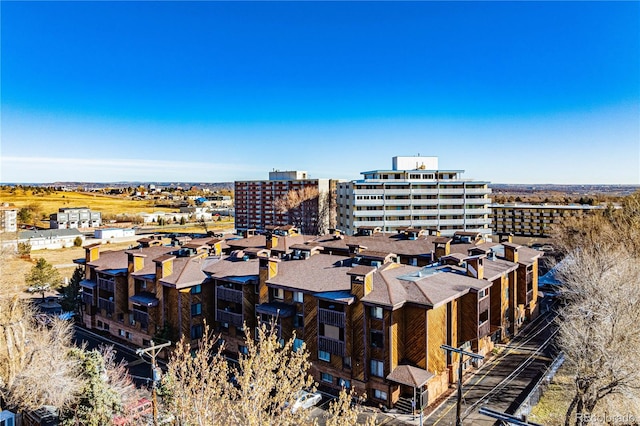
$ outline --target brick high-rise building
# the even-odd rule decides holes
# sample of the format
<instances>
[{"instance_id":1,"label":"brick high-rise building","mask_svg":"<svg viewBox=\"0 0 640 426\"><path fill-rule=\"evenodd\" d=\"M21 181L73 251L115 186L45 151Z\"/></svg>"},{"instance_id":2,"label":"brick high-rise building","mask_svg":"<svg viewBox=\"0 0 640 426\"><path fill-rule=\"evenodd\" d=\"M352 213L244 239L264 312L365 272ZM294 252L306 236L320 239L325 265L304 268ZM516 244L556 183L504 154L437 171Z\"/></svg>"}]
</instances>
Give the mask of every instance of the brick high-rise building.
<instances>
[{"instance_id":1,"label":"brick high-rise building","mask_svg":"<svg viewBox=\"0 0 640 426\"><path fill-rule=\"evenodd\" d=\"M335 181L328 179L309 179L306 171L274 171L269 173L269 180L241 181L235 181L235 222L237 230L242 231L249 229L265 230L270 227L292 224L300 228L301 232L313 234L321 233L332 225L331 220L335 215L330 212L335 209L331 195ZM316 198L303 202L298 208L286 210L278 209L277 200L286 197L292 191L305 190L305 189L316 190L318 194Z\"/></svg>"}]
</instances>

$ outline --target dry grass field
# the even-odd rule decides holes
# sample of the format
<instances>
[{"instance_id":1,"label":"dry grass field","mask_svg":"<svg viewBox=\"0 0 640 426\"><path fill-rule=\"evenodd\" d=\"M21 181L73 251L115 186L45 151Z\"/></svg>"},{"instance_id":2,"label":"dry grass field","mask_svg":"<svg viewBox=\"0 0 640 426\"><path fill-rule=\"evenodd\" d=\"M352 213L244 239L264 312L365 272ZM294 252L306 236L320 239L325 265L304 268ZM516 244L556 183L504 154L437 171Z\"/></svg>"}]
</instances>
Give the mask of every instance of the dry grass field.
<instances>
[{"instance_id":1,"label":"dry grass field","mask_svg":"<svg viewBox=\"0 0 640 426\"><path fill-rule=\"evenodd\" d=\"M18 189L13 192L4 188L0 190L0 201L13 204L19 208L25 207L36 204L40 211L47 215L57 212L59 208L87 207L93 210L99 211L105 214L119 214L128 213L130 214L144 212L161 211L169 212L178 210L160 207L155 207L153 201L145 200L130 200L122 197L74 192L51 191L51 193L35 193Z\"/></svg>"}]
</instances>

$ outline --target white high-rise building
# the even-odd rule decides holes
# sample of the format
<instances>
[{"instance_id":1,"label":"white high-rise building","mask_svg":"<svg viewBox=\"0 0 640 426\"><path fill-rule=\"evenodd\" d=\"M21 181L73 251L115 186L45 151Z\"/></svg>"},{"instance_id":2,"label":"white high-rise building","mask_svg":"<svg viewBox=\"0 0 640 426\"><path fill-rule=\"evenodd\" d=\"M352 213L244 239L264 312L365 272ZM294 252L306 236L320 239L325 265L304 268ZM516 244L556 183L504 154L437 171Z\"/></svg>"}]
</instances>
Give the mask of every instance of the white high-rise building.
<instances>
[{"instance_id":1,"label":"white high-rise building","mask_svg":"<svg viewBox=\"0 0 640 426\"><path fill-rule=\"evenodd\" d=\"M464 170L440 170L438 166L438 157L424 157L420 156L404 157L393 157L391 170L377 170L361 172L365 179L337 183L338 228L349 235L356 234L360 228L380 227L383 232L393 232L403 228L438 229L443 236L450 236L456 231L474 231L487 235L491 234L491 219L489 182L463 179L460 177Z\"/></svg>"}]
</instances>

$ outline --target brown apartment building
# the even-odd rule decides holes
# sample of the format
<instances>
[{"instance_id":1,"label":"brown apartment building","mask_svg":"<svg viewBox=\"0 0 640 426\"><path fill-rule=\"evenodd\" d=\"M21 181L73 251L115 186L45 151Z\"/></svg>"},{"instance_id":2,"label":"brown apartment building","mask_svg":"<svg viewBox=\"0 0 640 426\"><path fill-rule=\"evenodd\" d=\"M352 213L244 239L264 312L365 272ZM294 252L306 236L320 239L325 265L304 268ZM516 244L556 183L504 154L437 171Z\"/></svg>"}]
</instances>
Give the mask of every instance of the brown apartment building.
<instances>
[{"instance_id":1,"label":"brown apartment building","mask_svg":"<svg viewBox=\"0 0 640 426\"><path fill-rule=\"evenodd\" d=\"M174 341L185 335L195 344L201 337L205 318L222 336L228 356L236 358L246 351L245 340L260 322L273 324L281 340L295 336L295 349L305 344L312 362L311 374L323 389L336 392L344 385L366 393L371 401L391 407L418 394L425 405L436 400L456 378L456 356L445 353L439 345L447 344L487 355L495 343L517 332L523 321L537 314L537 263L540 252L509 243L487 243L479 233L462 232L448 238L409 227L396 234L385 234L376 229L362 229L353 237L335 233L319 237L299 235L293 227L283 227L268 234L233 240L208 239L185 241L180 245L167 246L155 239L145 239L143 247L129 250L99 252L99 246L86 246L83 316L84 323L88 328L101 329L141 347L160 334Z\"/></svg>"}]
</instances>

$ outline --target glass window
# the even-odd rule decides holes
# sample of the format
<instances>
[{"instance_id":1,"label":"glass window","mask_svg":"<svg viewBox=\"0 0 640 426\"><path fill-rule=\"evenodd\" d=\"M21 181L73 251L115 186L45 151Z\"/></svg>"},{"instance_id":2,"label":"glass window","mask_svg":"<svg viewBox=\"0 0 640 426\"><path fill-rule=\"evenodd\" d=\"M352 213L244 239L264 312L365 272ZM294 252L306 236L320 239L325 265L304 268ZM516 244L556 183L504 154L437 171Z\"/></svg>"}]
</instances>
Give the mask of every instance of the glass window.
<instances>
[{"instance_id":1,"label":"glass window","mask_svg":"<svg viewBox=\"0 0 640 426\"><path fill-rule=\"evenodd\" d=\"M194 294L200 294L202 290L200 284L197 285L192 287L191 289L191 293Z\"/></svg>"},{"instance_id":2,"label":"glass window","mask_svg":"<svg viewBox=\"0 0 640 426\"><path fill-rule=\"evenodd\" d=\"M370 363L371 369L371 375L379 377L383 377L384 375L384 365L382 361L376 360L371 360L371 365Z\"/></svg>"},{"instance_id":3,"label":"glass window","mask_svg":"<svg viewBox=\"0 0 640 426\"><path fill-rule=\"evenodd\" d=\"M387 393L383 391L375 389L374 392L374 398L387 401Z\"/></svg>"},{"instance_id":4,"label":"glass window","mask_svg":"<svg viewBox=\"0 0 640 426\"><path fill-rule=\"evenodd\" d=\"M196 324L198 325L193 325L191 328L191 339L193 340L201 338L203 335L203 326L200 324Z\"/></svg>"},{"instance_id":5,"label":"glass window","mask_svg":"<svg viewBox=\"0 0 640 426\"><path fill-rule=\"evenodd\" d=\"M302 303L303 301L303 293L297 291L293 293L293 298L295 302Z\"/></svg>"},{"instance_id":6,"label":"glass window","mask_svg":"<svg viewBox=\"0 0 640 426\"><path fill-rule=\"evenodd\" d=\"M322 351L318 351L318 359L320 360L329 362L330 360L330 353L328 352Z\"/></svg>"},{"instance_id":7,"label":"glass window","mask_svg":"<svg viewBox=\"0 0 640 426\"><path fill-rule=\"evenodd\" d=\"M191 305L191 315L193 316L197 316L202 314L202 304L200 303L196 303Z\"/></svg>"},{"instance_id":8,"label":"glass window","mask_svg":"<svg viewBox=\"0 0 640 426\"><path fill-rule=\"evenodd\" d=\"M273 294L275 299L280 299L280 300L284 299L284 293L283 289L278 288L274 288L273 290Z\"/></svg>"},{"instance_id":9,"label":"glass window","mask_svg":"<svg viewBox=\"0 0 640 426\"><path fill-rule=\"evenodd\" d=\"M380 307L371 307L370 310L370 315L374 318L378 319L382 319L383 317L383 309Z\"/></svg>"},{"instance_id":10,"label":"glass window","mask_svg":"<svg viewBox=\"0 0 640 426\"><path fill-rule=\"evenodd\" d=\"M371 343L371 347L376 348L383 348L383 333L378 331L373 331L370 333Z\"/></svg>"},{"instance_id":11,"label":"glass window","mask_svg":"<svg viewBox=\"0 0 640 426\"><path fill-rule=\"evenodd\" d=\"M305 342L301 339L295 338L294 340L293 347L293 351L295 352L299 350L302 346L304 343Z\"/></svg>"},{"instance_id":12,"label":"glass window","mask_svg":"<svg viewBox=\"0 0 640 426\"><path fill-rule=\"evenodd\" d=\"M321 380L324 382L333 383L333 376L327 373L321 373Z\"/></svg>"},{"instance_id":13,"label":"glass window","mask_svg":"<svg viewBox=\"0 0 640 426\"><path fill-rule=\"evenodd\" d=\"M298 314L295 315L294 320L294 327L298 328L303 326L304 325L303 314L298 313Z\"/></svg>"}]
</instances>

